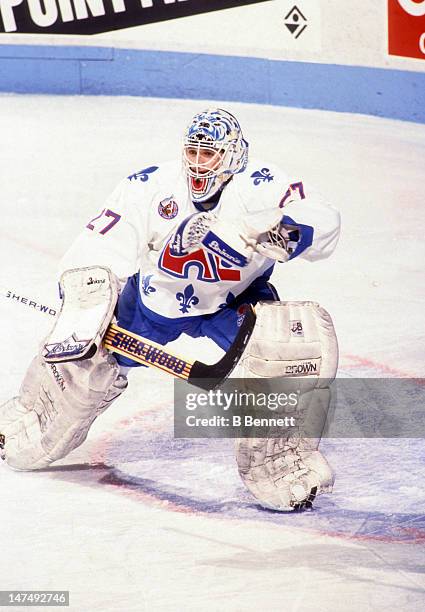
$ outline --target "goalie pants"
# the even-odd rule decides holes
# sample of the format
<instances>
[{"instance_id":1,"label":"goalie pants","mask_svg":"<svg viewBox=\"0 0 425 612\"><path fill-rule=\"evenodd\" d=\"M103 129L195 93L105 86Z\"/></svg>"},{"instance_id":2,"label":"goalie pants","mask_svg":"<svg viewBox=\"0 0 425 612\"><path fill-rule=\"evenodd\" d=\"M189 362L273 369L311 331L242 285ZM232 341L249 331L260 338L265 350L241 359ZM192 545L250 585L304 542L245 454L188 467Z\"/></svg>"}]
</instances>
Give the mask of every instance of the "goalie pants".
<instances>
[{"instance_id":1,"label":"goalie pants","mask_svg":"<svg viewBox=\"0 0 425 612\"><path fill-rule=\"evenodd\" d=\"M210 339L226 352L229 348L236 336L243 319L243 304L250 304L254 305L259 301L272 301L280 300L276 290L269 281L273 266L258 278L242 293L232 302L217 312L212 314L171 319L156 314L145 307L141 301L139 285L139 273L128 279L117 305L116 314L119 326L153 341L164 345L176 339L184 332L192 338L205 337ZM130 367L137 367L141 365L126 357L114 353L119 365Z\"/></svg>"}]
</instances>

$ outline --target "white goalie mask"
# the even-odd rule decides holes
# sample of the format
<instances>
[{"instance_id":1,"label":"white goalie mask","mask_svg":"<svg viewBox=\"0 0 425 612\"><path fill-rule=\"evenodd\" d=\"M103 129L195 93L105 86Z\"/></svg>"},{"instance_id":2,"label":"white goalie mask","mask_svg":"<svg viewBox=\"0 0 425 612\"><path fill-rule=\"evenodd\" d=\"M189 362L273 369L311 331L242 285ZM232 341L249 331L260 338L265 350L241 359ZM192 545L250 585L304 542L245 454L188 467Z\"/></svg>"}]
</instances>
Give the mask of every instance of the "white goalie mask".
<instances>
[{"instance_id":1,"label":"white goalie mask","mask_svg":"<svg viewBox=\"0 0 425 612\"><path fill-rule=\"evenodd\" d=\"M208 109L194 116L184 135L183 162L191 197L194 202L204 202L216 194L231 177L232 175L243 171L247 165L248 155L248 143L243 137L240 125L235 117L230 113L222 109Z\"/></svg>"}]
</instances>

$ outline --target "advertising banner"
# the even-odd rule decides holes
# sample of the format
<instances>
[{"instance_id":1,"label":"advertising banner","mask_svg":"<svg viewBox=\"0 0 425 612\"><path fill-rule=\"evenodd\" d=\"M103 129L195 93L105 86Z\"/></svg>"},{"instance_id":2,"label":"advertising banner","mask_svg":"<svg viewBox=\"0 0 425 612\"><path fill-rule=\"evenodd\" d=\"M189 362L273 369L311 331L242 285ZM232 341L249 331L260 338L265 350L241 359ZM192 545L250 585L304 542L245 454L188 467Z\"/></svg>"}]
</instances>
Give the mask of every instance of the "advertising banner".
<instances>
[{"instance_id":1,"label":"advertising banner","mask_svg":"<svg viewBox=\"0 0 425 612\"><path fill-rule=\"evenodd\" d=\"M388 44L389 54L398 56L425 59L425 0L388 0Z\"/></svg>"},{"instance_id":2,"label":"advertising banner","mask_svg":"<svg viewBox=\"0 0 425 612\"><path fill-rule=\"evenodd\" d=\"M270 1L269 0L109 0L0 0L0 33L73 34L83 35L100 33L188 16L236 7Z\"/></svg>"}]
</instances>

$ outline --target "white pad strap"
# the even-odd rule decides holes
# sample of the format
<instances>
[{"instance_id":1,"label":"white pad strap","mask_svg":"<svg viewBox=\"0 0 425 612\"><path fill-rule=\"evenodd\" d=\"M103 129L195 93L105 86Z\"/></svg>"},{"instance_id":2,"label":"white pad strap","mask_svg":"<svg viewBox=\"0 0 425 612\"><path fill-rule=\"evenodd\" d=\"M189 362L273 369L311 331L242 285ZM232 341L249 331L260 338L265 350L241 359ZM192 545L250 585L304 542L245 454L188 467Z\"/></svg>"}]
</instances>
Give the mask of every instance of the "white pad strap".
<instances>
[{"instance_id":1,"label":"white pad strap","mask_svg":"<svg viewBox=\"0 0 425 612\"><path fill-rule=\"evenodd\" d=\"M62 305L56 324L45 341L44 348L42 355L46 361L52 362L66 361L80 359L94 353L99 345L108 325L111 321L119 293L119 281L108 268L98 266L69 270L64 272L60 280L60 289L63 300Z\"/></svg>"}]
</instances>

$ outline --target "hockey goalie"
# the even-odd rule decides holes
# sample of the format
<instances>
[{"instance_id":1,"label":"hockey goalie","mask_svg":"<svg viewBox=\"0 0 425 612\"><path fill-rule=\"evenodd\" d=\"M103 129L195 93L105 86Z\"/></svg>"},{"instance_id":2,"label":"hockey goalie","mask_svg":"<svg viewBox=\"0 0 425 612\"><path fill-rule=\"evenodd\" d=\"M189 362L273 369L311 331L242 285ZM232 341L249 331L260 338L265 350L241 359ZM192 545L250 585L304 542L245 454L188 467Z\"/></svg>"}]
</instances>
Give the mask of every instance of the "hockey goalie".
<instances>
[{"instance_id":1,"label":"hockey goalie","mask_svg":"<svg viewBox=\"0 0 425 612\"><path fill-rule=\"evenodd\" d=\"M7 465L18 470L34 470L46 467L83 443L94 420L126 389L129 370L141 366L130 355L107 350L101 341L111 321L128 331L163 346L184 333L194 338L207 337L227 353L237 337L244 305L257 306L257 322L242 361L243 374L247 379L283 377L289 365L315 359L321 374L308 382L312 390L320 387L322 378L329 380L336 374L337 343L329 315L315 303L283 303L269 281L277 261L287 266L297 256L311 262L331 255L339 237L339 214L301 180L289 178L276 164L250 158L248 143L235 116L222 109L208 109L193 116L183 136L183 162L152 163L123 180L107 200L102 210L90 221L60 262L62 309L54 327L27 370L18 395L0 407L0 452ZM237 447L237 463L242 480L262 505L288 511L309 502L315 494L332 490L332 471L318 449L318 440L296 438L288 439L240 440ZM288 337L289 321L299 320L304 336ZM308 413L308 390L304 408Z\"/></svg>"}]
</instances>

